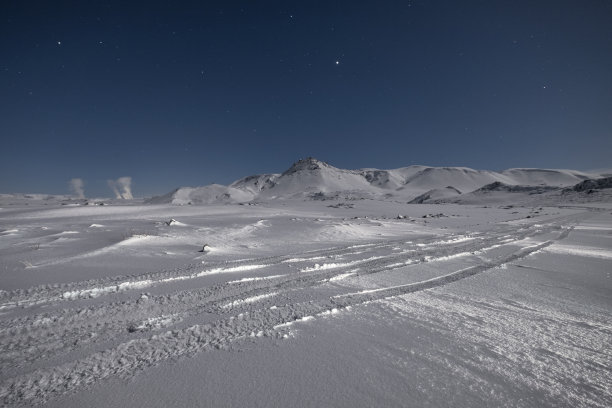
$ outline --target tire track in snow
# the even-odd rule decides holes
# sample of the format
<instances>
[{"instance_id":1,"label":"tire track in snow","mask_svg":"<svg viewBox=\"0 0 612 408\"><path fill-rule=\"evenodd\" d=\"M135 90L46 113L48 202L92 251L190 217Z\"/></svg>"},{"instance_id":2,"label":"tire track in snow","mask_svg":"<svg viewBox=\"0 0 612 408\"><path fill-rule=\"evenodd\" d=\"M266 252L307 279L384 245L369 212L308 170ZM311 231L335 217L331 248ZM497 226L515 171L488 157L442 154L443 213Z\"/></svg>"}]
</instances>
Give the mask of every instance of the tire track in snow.
<instances>
[{"instance_id":1,"label":"tire track in snow","mask_svg":"<svg viewBox=\"0 0 612 408\"><path fill-rule=\"evenodd\" d=\"M521 259L554 243L552 240L544 243L521 249L509 256L495 262L485 262L482 264L470 267L445 275L416 283L401 285L385 288L366 290L359 292L340 295L333 297L339 306L353 305L359 303L364 303L369 301L385 299L410 293L441 286L463 279L516 260Z\"/></svg>"},{"instance_id":2,"label":"tire track in snow","mask_svg":"<svg viewBox=\"0 0 612 408\"><path fill-rule=\"evenodd\" d=\"M155 273L151 273L129 276L120 276L61 284L45 285L22 290L9 291L0 291L0 311L10 310L19 307L29 307L48 303L93 298L135 290L139 290L184 280L195 279L211 274L237 272L251 268L263 268L291 262L301 257L306 262L310 259L325 257L329 258L372 253L385 249L389 249L407 243L405 239L362 245L353 245L305 252L301 254L285 255L223 262L206 265L206 269L202 269L202 264L194 263L181 267ZM443 241L438 237L432 237L415 242L409 242L417 248L427 248L432 245L436 247L465 242L466 235L452 235ZM532 232L537 232L540 226L535 224L518 232L525 234ZM471 233L468 242L475 239L484 239L489 234L483 233ZM507 233L516 229L511 227L506 227L502 229Z\"/></svg>"},{"instance_id":3,"label":"tire track in snow","mask_svg":"<svg viewBox=\"0 0 612 408\"><path fill-rule=\"evenodd\" d=\"M543 243L520 249L508 255L502 256L494 261L485 261L481 264L439 277L412 284L334 296L325 300L294 303L270 308L256 308L257 301L237 303L249 307L248 311L207 324L198 324L179 330L173 330L147 337L130 340L100 352L95 352L75 361L37 370L8 379L0 386L0 399L6 404L40 404L53 397L113 376L131 377L137 372L167 359L225 347L233 342L253 336L283 337L285 328L294 322L307 321L318 315L324 315L365 303L450 284L504 264L521 259L552 244L554 239ZM564 239L571 229L565 229L556 240ZM275 290L279 285L267 287Z\"/></svg>"},{"instance_id":4,"label":"tire track in snow","mask_svg":"<svg viewBox=\"0 0 612 408\"><path fill-rule=\"evenodd\" d=\"M474 253L479 253L499 245L498 240L507 241L507 237L497 234L476 241L470 240L457 245L447 246L438 237L437 245L432 248L425 248L417 245L414 250L384 257L367 258L315 269L311 271L291 274L259 281L235 282L204 288L151 297L144 302L139 300L110 303L78 310L65 309L58 312L5 321L0 328L0 346L5 352L0 358L4 367L15 367L36 361L42 353L66 354L89 343L99 343L112 340L126 331L148 331L161 328L147 325L142 330L134 329L142 326L142 322L160 316L173 315L172 324L203 313L223 313L222 303L231 305L235 308L240 307L245 297L264 299L271 291L291 291L307 289L346 274L348 268L359 266L359 270L350 270L356 275L369 275L410 265ZM516 241L532 235L533 231L526 230L516 236ZM454 243L458 240L453 237L449 241Z\"/></svg>"}]
</instances>

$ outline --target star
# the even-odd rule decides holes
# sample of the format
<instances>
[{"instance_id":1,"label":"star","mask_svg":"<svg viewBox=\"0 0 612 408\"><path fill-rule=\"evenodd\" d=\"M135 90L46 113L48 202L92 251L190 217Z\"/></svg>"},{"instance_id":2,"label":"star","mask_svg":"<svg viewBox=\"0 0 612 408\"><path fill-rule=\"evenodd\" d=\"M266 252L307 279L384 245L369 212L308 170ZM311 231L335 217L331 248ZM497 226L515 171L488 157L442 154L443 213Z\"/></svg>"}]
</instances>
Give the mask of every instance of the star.
<instances>
[{"instance_id":1,"label":"star","mask_svg":"<svg viewBox=\"0 0 612 408\"><path fill-rule=\"evenodd\" d=\"M57 41L57 45L61 45L62 44L61 41Z\"/></svg>"},{"instance_id":2,"label":"star","mask_svg":"<svg viewBox=\"0 0 612 408\"><path fill-rule=\"evenodd\" d=\"M339 65L340 63L339 59L338 61L337 59L335 62L336 65Z\"/></svg>"}]
</instances>

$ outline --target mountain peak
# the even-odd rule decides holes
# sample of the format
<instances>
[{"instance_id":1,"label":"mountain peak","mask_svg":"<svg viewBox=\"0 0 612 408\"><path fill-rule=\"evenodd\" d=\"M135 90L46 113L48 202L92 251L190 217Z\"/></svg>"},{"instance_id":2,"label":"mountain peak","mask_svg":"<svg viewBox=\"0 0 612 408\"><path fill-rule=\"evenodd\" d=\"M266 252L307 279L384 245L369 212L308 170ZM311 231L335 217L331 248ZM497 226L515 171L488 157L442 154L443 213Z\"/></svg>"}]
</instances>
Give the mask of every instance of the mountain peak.
<instances>
[{"instance_id":1,"label":"mountain peak","mask_svg":"<svg viewBox=\"0 0 612 408\"><path fill-rule=\"evenodd\" d=\"M326 163L316 159L312 157L308 157L304 159L300 159L296 162L287 170L282 175L287 175L306 170L310 171L314 170L318 170L323 168L327 168L332 167Z\"/></svg>"}]
</instances>

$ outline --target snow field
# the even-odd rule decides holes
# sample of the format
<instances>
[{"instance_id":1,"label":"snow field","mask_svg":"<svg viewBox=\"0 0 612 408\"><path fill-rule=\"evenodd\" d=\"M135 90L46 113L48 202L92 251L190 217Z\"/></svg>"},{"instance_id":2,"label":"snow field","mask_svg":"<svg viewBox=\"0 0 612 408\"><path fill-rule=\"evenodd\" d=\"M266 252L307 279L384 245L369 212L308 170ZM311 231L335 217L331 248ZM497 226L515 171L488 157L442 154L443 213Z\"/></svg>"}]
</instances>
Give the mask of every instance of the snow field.
<instances>
[{"instance_id":1,"label":"snow field","mask_svg":"<svg viewBox=\"0 0 612 408\"><path fill-rule=\"evenodd\" d=\"M433 343L438 335L449 343L439 343L447 355L412 347L433 367L447 367L479 393L491 384L488 375L502 378L491 401L504 402L518 385L527 389L530 400L550 405L602 406L610 396L604 373L597 368L606 363L602 348L612 333L597 313L577 317L589 307L567 312L560 301L542 307L535 299L506 305L487 294L490 287L500 291L500 297L513 296L495 286L529 260L559 255L607 262L610 249L593 241L586 246L567 238L606 230L582 228L592 218L604 215L578 210L559 210L559 214L514 223L511 211L488 210L498 218L481 216L480 209L443 208L445 212L464 212L451 219L435 219L414 223L403 219L391 220L391 214L400 212L393 206L387 215L352 220L343 213L354 209L333 209L335 215L327 215L313 204L300 204L289 214L274 217L275 208L264 208L236 223L236 209L213 210L215 218L205 218L188 208L181 225L158 225L154 239L122 239L86 258L73 253L69 262L52 253L39 255L39 268L22 269L36 274L113 258L146 262L147 271L132 270L81 280L77 272L64 282L0 291L1 398L4 404L25 405L69 401L73 392L82 397L86 389L106 386L108 379L131 378L181 357L199 356L243 347L246 341L289 343L307 333L315 333L326 318L334 318L341 328L346 322L374 318L391 327L411 327L411 319L426 327ZM155 268L149 253L161 241L194 239L205 230L208 244L220 249L217 253L197 254L198 245L172 268ZM555 343L566 350L557 356L547 354L557 335L566 335L566 340ZM593 350L582 354L577 344L579 336L585 336ZM533 332L532 326L539 325L527 351L519 338ZM576 382L567 382L567 369L581 376ZM380 223L393 225L388 234L380 236ZM457 287L472 291L467 299L456 294ZM105 228L113 229L112 221L96 219ZM249 246L242 257L235 256L241 245ZM177 254L187 254L187 248L175 245ZM35 223L47 222L56 227L40 213ZM6 244L9 249L20 246L16 240ZM385 361L391 361L395 355L385 355L380 349ZM520 308L536 310L520 315ZM461 353L453 355L453 341ZM212 220L209 226L202 225L202 219ZM84 232L70 227L61 231ZM341 223L355 223L348 229Z\"/></svg>"}]
</instances>

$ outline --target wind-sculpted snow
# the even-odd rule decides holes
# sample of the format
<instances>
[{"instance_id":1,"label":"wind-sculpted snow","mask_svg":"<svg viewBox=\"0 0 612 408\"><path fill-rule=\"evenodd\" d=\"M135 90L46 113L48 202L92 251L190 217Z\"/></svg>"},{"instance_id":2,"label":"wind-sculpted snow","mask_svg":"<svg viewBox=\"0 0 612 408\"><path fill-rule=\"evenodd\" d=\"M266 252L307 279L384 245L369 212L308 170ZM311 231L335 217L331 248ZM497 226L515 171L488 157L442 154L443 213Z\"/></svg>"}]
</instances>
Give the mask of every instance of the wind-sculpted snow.
<instances>
[{"instance_id":1,"label":"wind-sculpted snow","mask_svg":"<svg viewBox=\"0 0 612 408\"><path fill-rule=\"evenodd\" d=\"M420 238L386 240L227 262L195 263L160 272L35 287L0 294L4 314L0 323L1 374L0 397L4 404L37 405L65 393L73 392L110 377L130 377L165 360L226 348L252 337L273 341L289 338L296 324L316 324L318 319L334 315L352 316L356 306L452 284L528 257L565 239L582 215L571 215L528 224L501 224L487 231ZM428 279L406 272L405 277L410 283L373 288L362 286L362 280L410 267L429 266L434 264L445 265L439 269L427 268ZM256 272L262 275L235 279L225 278L240 272ZM187 281L188 288L177 289L174 285ZM212 284L210 278L223 278Z\"/></svg>"}]
</instances>

